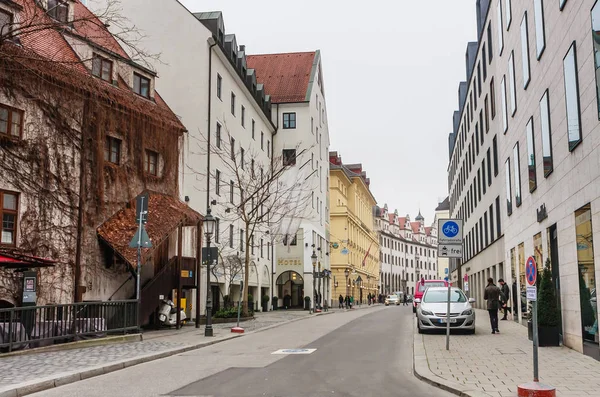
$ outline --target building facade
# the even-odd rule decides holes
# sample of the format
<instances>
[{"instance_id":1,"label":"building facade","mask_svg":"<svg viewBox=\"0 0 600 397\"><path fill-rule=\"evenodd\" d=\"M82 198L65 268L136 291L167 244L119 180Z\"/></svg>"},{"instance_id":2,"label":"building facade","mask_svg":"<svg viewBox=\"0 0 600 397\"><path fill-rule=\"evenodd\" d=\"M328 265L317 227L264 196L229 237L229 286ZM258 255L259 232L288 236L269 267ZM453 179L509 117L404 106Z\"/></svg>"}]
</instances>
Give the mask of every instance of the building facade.
<instances>
[{"instance_id":1,"label":"building facade","mask_svg":"<svg viewBox=\"0 0 600 397\"><path fill-rule=\"evenodd\" d=\"M429 280L438 279L437 246L437 227L435 223L430 227L426 227L424 219L420 213L412 223L409 215L399 218L397 210L390 214L386 203L383 208L376 206L375 211L375 227L378 234L380 246L380 282L379 289L381 293L386 294L397 292L414 295L415 285L422 279Z\"/></svg>"},{"instance_id":2,"label":"building facade","mask_svg":"<svg viewBox=\"0 0 600 397\"><path fill-rule=\"evenodd\" d=\"M135 294L135 270L137 263L135 250L127 247L136 230L134 199L143 192L150 192L146 229L155 246L143 252L142 284L152 280L177 256L177 242L183 226L195 226L201 218L178 199L179 146L185 129L155 89L155 73L132 60L99 20L81 2L60 2L19 0L0 2L1 26L0 50L3 61L0 78L3 82L0 96L0 195L2 222L0 250L49 257L56 261L55 266L39 270L38 304L66 303L86 300L131 299ZM22 287L15 272L3 270L1 280L3 305L21 305ZM141 308L143 324L158 305L156 297L156 306ZM169 293L169 286L165 286L164 294Z\"/></svg>"},{"instance_id":3,"label":"building facade","mask_svg":"<svg viewBox=\"0 0 600 397\"><path fill-rule=\"evenodd\" d=\"M277 262L274 274L275 286L272 294L277 297L277 306L288 307L303 306L304 297L309 296L312 302L322 306L326 300L331 305L330 265L329 230L329 135L321 55L319 50L313 52L253 55L248 57L248 67L256 71L257 81L263 85L270 96L272 104L272 118L277 130L274 140L274 152L287 160L290 167L283 177L287 186L297 185L302 180L302 189L296 189L291 199L295 204L295 210L286 215L271 233L271 241L274 245ZM311 257L313 253L318 257L314 267Z\"/></svg>"},{"instance_id":4,"label":"building facade","mask_svg":"<svg viewBox=\"0 0 600 397\"><path fill-rule=\"evenodd\" d=\"M249 258L248 286L257 310L262 296L271 295L273 255L268 217L270 206L258 199L261 183L269 183L274 154L273 139L277 129L271 119L271 102L263 84L257 81L256 72L248 66L245 46L239 45L237 35L226 33L222 12L191 12L176 0L161 1L151 7L141 0L131 0L121 4L122 11L142 34L140 45L151 53L160 53L161 62L156 64L156 71L160 76L156 84L187 130L182 146L181 171L179 175L180 195L192 208L205 214L210 206L213 216L218 219L211 245L218 248L219 256L211 271L211 293L214 312L227 302L238 301L240 282L246 277L245 266L247 254ZM184 239L184 254L193 255L191 238ZM206 300L201 299L203 313Z\"/></svg>"},{"instance_id":5,"label":"building facade","mask_svg":"<svg viewBox=\"0 0 600 397\"><path fill-rule=\"evenodd\" d=\"M478 42L469 47L467 55L468 81L461 93L460 113L450 138L451 157L449 169L451 213L462 215L467 219L466 257L462 267L480 297L487 277L504 277L517 292L514 306L525 307L525 262L529 256L535 256L539 271L549 259L562 316L561 334L564 345L590 355L599 356L597 324L596 277L600 272L598 251L593 248L599 237L594 228L598 223L600 196L598 185L600 153L596 136L600 127L598 86L600 6L593 0L552 2L539 0L516 2L498 0L478 2ZM527 317L519 310L519 321Z\"/></svg>"},{"instance_id":6,"label":"building facade","mask_svg":"<svg viewBox=\"0 0 600 397\"><path fill-rule=\"evenodd\" d=\"M337 152L329 152L330 168L330 197L331 211L330 215L331 229L331 267L334 297L344 296L353 296L356 302L365 302L369 294L375 295L379 292L380 278L380 267L379 256L380 246L374 223L374 210L376 201L369 188L370 182L362 168L362 164L344 164Z\"/></svg>"}]
</instances>

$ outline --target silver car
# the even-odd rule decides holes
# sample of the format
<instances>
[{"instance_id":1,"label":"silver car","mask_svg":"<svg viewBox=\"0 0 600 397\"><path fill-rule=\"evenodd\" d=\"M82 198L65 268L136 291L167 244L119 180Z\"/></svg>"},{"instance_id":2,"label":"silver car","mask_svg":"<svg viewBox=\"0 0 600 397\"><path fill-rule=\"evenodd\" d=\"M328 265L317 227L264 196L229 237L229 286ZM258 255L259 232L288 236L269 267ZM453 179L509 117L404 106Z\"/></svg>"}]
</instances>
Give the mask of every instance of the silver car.
<instances>
[{"instance_id":1,"label":"silver car","mask_svg":"<svg viewBox=\"0 0 600 397\"><path fill-rule=\"evenodd\" d=\"M422 333L426 330L445 329L447 318L448 287L430 287L425 292L422 298L414 301L419 304L417 310L417 322L418 332ZM450 311L450 328L453 329L465 330L472 334L475 333L475 312L470 304L476 301L472 298L468 299L460 288L451 288Z\"/></svg>"}]
</instances>

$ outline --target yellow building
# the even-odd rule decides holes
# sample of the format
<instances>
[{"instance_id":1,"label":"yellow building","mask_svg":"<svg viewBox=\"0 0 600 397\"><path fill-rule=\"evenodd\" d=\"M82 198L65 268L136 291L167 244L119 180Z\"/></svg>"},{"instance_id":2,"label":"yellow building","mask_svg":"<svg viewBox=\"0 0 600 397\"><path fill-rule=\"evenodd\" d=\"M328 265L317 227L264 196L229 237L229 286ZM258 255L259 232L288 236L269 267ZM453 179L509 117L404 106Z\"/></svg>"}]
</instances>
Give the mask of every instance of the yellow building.
<instances>
[{"instance_id":1,"label":"yellow building","mask_svg":"<svg viewBox=\"0 0 600 397\"><path fill-rule=\"evenodd\" d=\"M341 158L337 152L330 152L330 229L331 257L330 261L333 280L333 296L334 305L338 296L353 296L355 301L366 303L368 294L377 295L380 275L379 244L374 226L374 218L373 211L376 201L369 188L369 180L363 170L361 164L343 164Z\"/></svg>"}]
</instances>

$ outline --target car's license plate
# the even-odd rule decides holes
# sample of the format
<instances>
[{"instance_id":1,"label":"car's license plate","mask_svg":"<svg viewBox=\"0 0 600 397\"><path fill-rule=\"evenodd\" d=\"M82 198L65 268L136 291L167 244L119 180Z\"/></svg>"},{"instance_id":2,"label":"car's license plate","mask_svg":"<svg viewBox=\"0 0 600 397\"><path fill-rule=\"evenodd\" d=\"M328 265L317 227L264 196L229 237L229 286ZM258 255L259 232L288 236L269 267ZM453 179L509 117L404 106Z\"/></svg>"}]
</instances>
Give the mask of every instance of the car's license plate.
<instances>
[{"instance_id":1,"label":"car's license plate","mask_svg":"<svg viewBox=\"0 0 600 397\"><path fill-rule=\"evenodd\" d=\"M447 322L447 318L440 318L439 321L441 323L445 323ZM457 321L457 319L455 318L450 318L450 323L456 323Z\"/></svg>"}]
</instances>

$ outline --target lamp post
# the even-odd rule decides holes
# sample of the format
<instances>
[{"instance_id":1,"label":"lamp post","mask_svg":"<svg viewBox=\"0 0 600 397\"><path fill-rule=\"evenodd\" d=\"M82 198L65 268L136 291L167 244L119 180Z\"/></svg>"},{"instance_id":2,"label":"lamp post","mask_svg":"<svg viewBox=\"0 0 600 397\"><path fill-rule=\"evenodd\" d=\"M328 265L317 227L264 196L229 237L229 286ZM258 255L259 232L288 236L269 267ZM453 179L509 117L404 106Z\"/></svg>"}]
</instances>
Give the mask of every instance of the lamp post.
<instances>
[{"instance_id":1,"label":"lamp post","mask_svg":"<svg viewBox=\"0 0 600 397\"><path fill-rule=\"evenodd\" d=\"M313 268L313 312L315 311L316 305L316 298L317 294L316 285L316 272L317 256L314 250L311 256L311 260Z\"/></svg>"},{"instance_id":2,"label":"lamp post","mask_svg":"<svg viewBox=\"0 0 600 397\"><path fill-rule=\"evenodd\" d=\"M346 297L348 297L349 293L349 283L348 285L349 270L347 267L344 272L345 273L346 283Z\"/></svg>"},{"instance_id":3,"label":"lamp post","mask_svg":"<svg viewBox=\"0 0 600 397\"><path fill-rule=\"evenodd\" d=\"M204 219L205 230L207 249L207 279L206 302L206 316L205 337L213 337L212 318L212 307L211 292L210 269L212 259L211 256L210 249L211 237L214 231L215 219L211 214L210 206L207 210L207 214Z\"/></svg>"}]
</instances>

